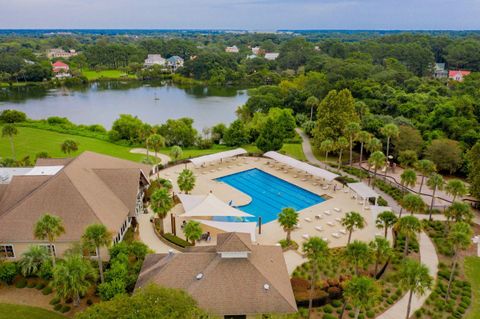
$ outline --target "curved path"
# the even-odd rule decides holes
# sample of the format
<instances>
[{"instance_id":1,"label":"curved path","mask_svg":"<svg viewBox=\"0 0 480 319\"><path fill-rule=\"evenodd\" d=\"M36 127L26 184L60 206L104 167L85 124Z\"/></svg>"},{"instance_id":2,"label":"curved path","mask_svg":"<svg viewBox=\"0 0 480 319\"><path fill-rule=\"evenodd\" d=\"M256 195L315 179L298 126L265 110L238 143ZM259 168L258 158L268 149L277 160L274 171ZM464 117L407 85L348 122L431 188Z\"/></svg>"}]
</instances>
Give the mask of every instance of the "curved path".
<instances>
[{"instance_id":1,"label":"curved path","mask_svg":"<svg viewBox=\"0 0 480 319\"><path fill-rule=\"evenodd\" d=\"M422 232L419 237L419 244L420 260L429 270L431 276L436 280L438 269L438 257L433 243L428 236L428 235ZM397 319L404 318L406 315L408 303L408 293L406 293L400 300L382 314L377 317L377 319ZM297 127L296 131L302 138L302 147L305 155L308 161L314 164L328 168L328 166L317 159L315 157L312 150L309 137L299 129ZM422 296L413 295L411 306L411 314L422 307L423 304L432 291L428 291ZM384 196L383 192L379 191L380 195L386 199L390 207L395 211L397 211L398 205L390 196ZM443 215L434 215L433 218L437 220L445 219ZM429 215L414 215L420 219L428 219Z\"/></svg>"},{"instance_id":2,"label":"curved path","mask_svg":"<svg viewBox=\"0 0 480 319\"><path fill-rule=\"evenodd\" d=\"M176 250L162 242L157 236L154 231L153 227L149 219L154 215L150 212L149 214L139 214L137 218L139 229L139 234L140 240L148 246L152 250L156 253L167 253L171 250L177 252Z\"/></svg>"},{"instance_id":3,"label":"curved path","mask_svg":"<svg viewBox=\"0 0 480 319\"><path fill-rule=\"evenodd\" d=\"M164 164L168 163L171 159L170 157L166 155L161 153L157 153L157 158L160 159L161 163ZM130 150L130 153L138 154L142 154L146 155L147 153L147 149L143 148L135 148ZM153 151L149 151L149 156L155 157L155 153Z\"/></svg>"}]
</instances>

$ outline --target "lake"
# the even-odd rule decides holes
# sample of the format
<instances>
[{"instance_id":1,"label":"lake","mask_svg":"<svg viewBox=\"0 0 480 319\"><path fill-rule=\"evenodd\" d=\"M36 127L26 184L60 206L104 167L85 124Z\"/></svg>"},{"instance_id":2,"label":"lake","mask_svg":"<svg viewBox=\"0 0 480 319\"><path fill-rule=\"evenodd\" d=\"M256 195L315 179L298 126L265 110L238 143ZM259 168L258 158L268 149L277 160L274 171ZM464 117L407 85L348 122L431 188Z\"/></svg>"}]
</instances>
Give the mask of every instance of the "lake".
<instances>
[{"instance_id":1,"label":"lake","mask_svg":"<svg viewBox=\"0 0 480 319\"><path fill-rule=\"evenodd\" d=\"M193 86L181 87L165 83L145 83L133 82L103 82L93 83L87 86L78 88L61 88L47 89L43 87L17 87L0 89L0 111L6 109L16 109L26 113L31 119L42 119L52 116L66 117L71 121L77 124L100 124L110 129L113 122L121 114L131 114L150 124L162 124L168 119L175 119L183 117L189 117L194 119L194 126L199 130L205 127L210 127L218 123L228 124L236 119L235 111L240 106L245 103L248 98L246 90L240 90L233 88L220 88Z\"/></svg>"}]
</instances>

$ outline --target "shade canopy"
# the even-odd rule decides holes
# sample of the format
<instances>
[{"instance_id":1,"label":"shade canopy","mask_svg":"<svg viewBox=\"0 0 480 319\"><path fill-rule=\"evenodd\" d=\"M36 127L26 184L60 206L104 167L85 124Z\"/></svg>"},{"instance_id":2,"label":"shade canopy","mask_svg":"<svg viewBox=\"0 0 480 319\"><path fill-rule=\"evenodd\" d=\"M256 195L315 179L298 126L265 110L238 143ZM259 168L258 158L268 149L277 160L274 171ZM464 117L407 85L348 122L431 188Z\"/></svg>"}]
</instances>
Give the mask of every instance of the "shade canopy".
<instances>
[{"instance_id":1,"label":"shade canopy","mask_svg":"<svg viewBox=\"0 0 480 319\"><path fill-rule=\"evenodd\" d=\"M372 198L378 198L379 194L366 184L362 182L358 182L356 183L349 183L346 185L356 193L356 194L365 199Z\"/></svg>"},{"instance_id":2,"label":"shade canopy","mask_svg":"<svg viewBox=\"0 0 480 319\"><path fill-rule=\"evenodd\" d=\"M198 222L207 226L211 227L227 232L233 232L246 233L250 234L251 240L256 241L256 222L225 222L219 221L207 220L197 219Z\"/></svg>"},{"instance_id":3,"label":"shade canopy","mask_svg":"<svg viewBox=\"0 0 480 319\"><path fill-rule=\"evenodd\" d=\"M195 166L199 166L210 162L217 161L228 158L244 154L247 154L247 151L242 148L237 148L237 149L226 151L208 155L198 157L190 159L190 162L194 164Z\"/></svg>"},{"instance_id":4,"label":"shade canopy","mask_svg":"<svg viewBox=\"0 0 480 319\"><path fill-rule=\"evenodd\" d=\"M279 162L290 166L304 171L314 176L323 178L329 181L333 180L340 175L338 175L324 169L322 169L304 162L295 159L285 155L278 153L274 151L269 151L264 154L264 156L275 160Z\"/></svg>"},{"instance_id":5,"label":"shade canopy","mask_svg":"<svg viewBox=\"0 0 480 319\"><path fill-rule=\"evenodd\" d=\"M253 216L237 209L225 203L212 194L211 193L207 195L191 195L179 194L178 196L183 205L184 205L185 213L180 216L183 217L253 217Z\"/></svg>"}]
</instances>

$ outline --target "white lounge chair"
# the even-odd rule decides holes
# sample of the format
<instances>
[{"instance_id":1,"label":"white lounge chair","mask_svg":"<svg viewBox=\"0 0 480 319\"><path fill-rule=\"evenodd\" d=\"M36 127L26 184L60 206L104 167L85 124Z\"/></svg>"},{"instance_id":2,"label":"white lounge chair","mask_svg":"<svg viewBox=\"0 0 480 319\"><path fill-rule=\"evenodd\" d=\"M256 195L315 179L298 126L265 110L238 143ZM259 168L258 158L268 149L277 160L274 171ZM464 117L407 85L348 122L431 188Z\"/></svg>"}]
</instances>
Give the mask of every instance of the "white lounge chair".
<instances>
[{"instance_id":1,"label":"white lounge chair","mask_svg":"<svg viewBox=\"0 0 480 319\"><path fill-rule=\"evenodd\" d=\"M315 226L315 229L320 232L324 230L323 229L322 226Z\"/></svg>"},{"instance_id":2,"label":"white lounge chair","mask_svg":"<svg viewBox=\"0 0 480 319\"><path fill-rule=\"evenodd\" d=\"M348 187L347 189L344 189L344 193L349 193Z\"/></svg>"},{"instance_id":3,"label":"white lounge chair","mask_svg":"<svg viewBox=\"0 0 480 319\"><path fill-rule=\"evenodd\" d=\"M346 235L347 233L348 232L344 229L342 229L338 231L340 232L338 233L342 233L340 234Z\"/></svg>"},{"instance_id":4,"label":"white lounge chair","mask_svg":"<svg viewBox=\"0 0 480 319\"><path fill-rule=\"evenodd\" d=\"M314 216L316 217L314 218L319 219L323 219L323 215L321 214L319 214Z\"/></svg>"},{"instance_id":5,"label":"white lounge chair","mask_svg":"<svg viewBox=\"0 0 480 319\"><path fill-rule=\"evenodd\" d=\"M337 212L341 212L342 210L339 208L335 208L333 209Z\"/></svg>"},{"instance_id":6,"label":"white lounge chair","mask_svg":"<svg viewBox=\"0 0 480 319\"><path fill-rule=\"evenodd\" d=\"M327 242L329 242L329 239L327 237L323 237L322 239Z\"/></svg>"},{"instance_id":7,"label":"white lounge chair","mask_svg":"<svg viewBox=\"0 0 480 319\"><path fill-rule=\"evenodd\" d=\"M335 218L336 221L340 223L342 220L341 218Z\"/></svg>"},{"instance_id":8,"label":"white lounge chair","mask_svg":"<svg viewBox=\"0 0 480 319\"><path fill-rule=\"evenodd\" d=\"M308 217L304 218L304 220L308 222L312 222L312 219Z\"/></svg>"},{"instance_id":9,"label":"white lounge chair","mask_svg":"<svg viewBox=\"0 0 480 319\"><path fill-rule=\"evenodd\" d=\"M325 185L327 186L323 186L322 189L324 190L328 190L329 189L329 185Z\"/></svg>"},{"instance_id":10,"label":"white lounge chair","mask_svg":"<svg viewBox=\"0 0 480 319\"><path fill-rule=\"evenodd\" d=\"M294 226L296 230L297 229L301 229L301 224L298 224Z\"/></svg>"},{"instance_id":11,"label":"white lounge chair","mask_svg":"<svg viewBox=\"0 0 480 319\"><path fill-rule=\"evenodd\" d=\"M333 235L331 236L335 238L339 238L342 236L338 233L335 232L330 235Z\"/></svg>"},{"instance_id":12,"label":"white lounge chair","mask_svg":"<svg viewBox=\"0 0 480 319\"><path fill-rule=\"evenodd\" d=\"M325 213L325 214L329 216L331 215L331 212L328 210L327 210L323 212Z\"/></svg>"},{"instance_id":13,"label":"white lounge chair","mask_svg":"<svg viewBox=\"0 0 480 319\"><path fill-rule=\"evenodd\" d=\"M333 222L327 222L327 226L328 225L331 227L335 226L335 223Z\"/></svg>"},{"instance_id":14,"label":"white lounge chair","mask_svg":"<svg viewBox=\"0 0 480 319\"><path fill-rule=\"evenodd\" d=\"M303 238L307 240L311 237L307 234L303 234L302 237Z\"/></svg>"}]
</instances>

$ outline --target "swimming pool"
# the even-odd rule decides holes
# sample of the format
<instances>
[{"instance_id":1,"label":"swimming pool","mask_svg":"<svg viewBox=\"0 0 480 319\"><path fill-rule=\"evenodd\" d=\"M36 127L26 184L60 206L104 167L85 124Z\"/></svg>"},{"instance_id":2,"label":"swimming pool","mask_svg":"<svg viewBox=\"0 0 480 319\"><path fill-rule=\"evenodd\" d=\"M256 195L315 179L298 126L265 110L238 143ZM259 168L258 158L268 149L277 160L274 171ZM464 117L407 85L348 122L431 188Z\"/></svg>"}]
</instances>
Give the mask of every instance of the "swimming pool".
<instances>
[{"instance_id":1,"label":"swimming pool","mask_svg":"<svg viewBox=\"0 0 480 319\"><path fill-rule=\"evenodd\" d=\"M276 219L283 208L291 207L298 211L325 201L322 197L258 169L252 169L229 175L218 178L216 180L227 184L245 193L251 197L252 201L247 205L236 207L239 209L255 216L255 221L258 221L258 217L262 217L262 224L267 223Z\"/></svg>"}]
</instances>

